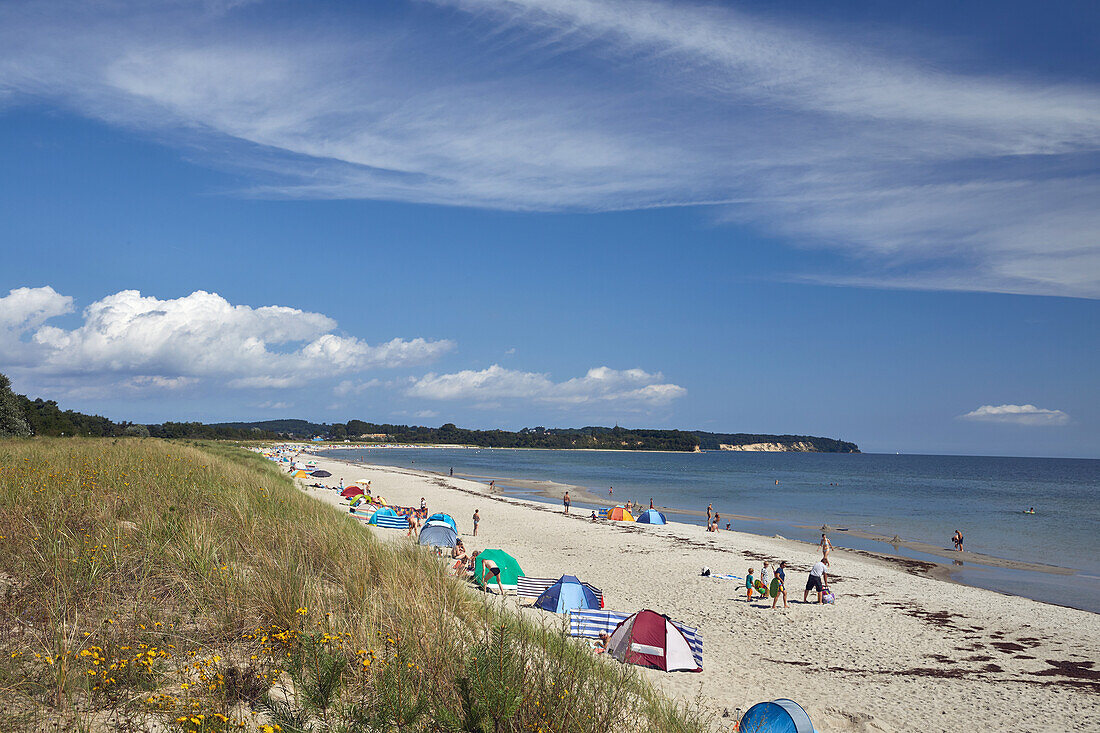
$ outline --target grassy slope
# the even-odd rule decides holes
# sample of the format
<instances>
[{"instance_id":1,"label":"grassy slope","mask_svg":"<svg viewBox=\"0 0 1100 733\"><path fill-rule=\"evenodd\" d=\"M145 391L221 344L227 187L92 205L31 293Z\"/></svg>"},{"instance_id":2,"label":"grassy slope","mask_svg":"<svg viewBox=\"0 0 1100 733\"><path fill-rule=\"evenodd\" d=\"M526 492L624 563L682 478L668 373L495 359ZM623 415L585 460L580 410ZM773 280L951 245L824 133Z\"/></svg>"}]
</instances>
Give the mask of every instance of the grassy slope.
<instances>
[{"instance_id":1,"label":"grassy slope","mask_svg":"<svg viewBox=\"0 0 1100 733\"><path fill-rule=\"evenodd\" d=\"M687 731L703 727L696 716L661 699L627 667L602 661L574 642L495 609L444 572L439 563L411 543L381 543L352 520L307 497L262 459L231 447L131 439L0 441L0 730L144 730L155 722L177 731L254 730L405 730L536 731L626 730Z\"/></svg>"}]
</instances>

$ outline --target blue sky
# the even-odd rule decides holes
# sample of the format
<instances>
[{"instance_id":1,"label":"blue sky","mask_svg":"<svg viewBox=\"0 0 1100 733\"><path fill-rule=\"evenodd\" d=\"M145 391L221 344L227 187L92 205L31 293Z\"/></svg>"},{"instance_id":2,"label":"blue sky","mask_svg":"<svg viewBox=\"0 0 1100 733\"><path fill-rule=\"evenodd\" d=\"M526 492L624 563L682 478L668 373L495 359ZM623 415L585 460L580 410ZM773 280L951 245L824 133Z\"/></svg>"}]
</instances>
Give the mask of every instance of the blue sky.
<instances>
[{"instance_id":1,"label":"blue sky","mask_svg":"<svg viewBox=\"0 0 1100 733\"><path fill-rule=\"evenodd\" d=\"M604 424L826 435L856 441L866 450L1100 457L1100 306L1100 54L1094 42L1100 21L1095 3L783 3L452 0L368 3L116 2L7 2L0 6L0 364L18 390L78 409L136 421L300 418L506 427Z\"/></svg>"}]
</instances>

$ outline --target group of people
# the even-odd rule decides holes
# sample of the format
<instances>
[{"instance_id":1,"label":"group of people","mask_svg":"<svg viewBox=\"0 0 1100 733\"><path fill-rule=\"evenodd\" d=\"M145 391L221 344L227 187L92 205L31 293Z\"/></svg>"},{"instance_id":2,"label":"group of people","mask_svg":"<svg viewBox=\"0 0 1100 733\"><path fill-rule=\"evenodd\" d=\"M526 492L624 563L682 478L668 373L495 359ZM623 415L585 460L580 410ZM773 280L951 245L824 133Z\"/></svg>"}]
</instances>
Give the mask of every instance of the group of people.
<instances>
[{"instance_id":1,"label":"group of people","mask_svg":"<svg viewBox=\"0 0 1100 733\"><path fill-rule=\"evenodd\" d=\"M755 575L755 567L748 568L745 582L748 602L752 602L754 592L764 599L772 597L772 609L776 608L781 597L785 608L788 608L787 595L785 584L787 561L781 561L773 570L770 566L770 561L764 560L759 579ZM822 558L812 566L805 586L803 603L809 603L809 594L812 590L817 593L817 604L825 604L828 591L828 578L829 554L833 546L823 532L820 545L822 552Z\"/></svg>"},{"instance_id":2,"label":"group of people","mask_svg":"<svg viewBox=\"0 0 1100 733\"><path fill-rule=\"evenodd\" d=\"M712 504L708 504L707 509L707 532L715 532L719 531L720 523L720 514L714 511ZM730 530L731 525L728 521L725 526L725 530Z\"/></svg>"}]
</instances>

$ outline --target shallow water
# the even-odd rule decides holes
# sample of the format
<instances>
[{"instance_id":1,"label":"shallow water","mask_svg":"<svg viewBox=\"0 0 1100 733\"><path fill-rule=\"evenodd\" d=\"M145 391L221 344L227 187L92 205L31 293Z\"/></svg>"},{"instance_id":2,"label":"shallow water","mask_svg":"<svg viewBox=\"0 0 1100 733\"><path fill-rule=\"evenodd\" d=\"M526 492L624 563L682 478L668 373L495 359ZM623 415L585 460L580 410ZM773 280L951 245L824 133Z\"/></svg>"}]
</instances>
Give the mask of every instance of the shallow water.
<instances>
[{"instance_id":1,"label":"shallow water","mask_svg":"<svg viewBox=\"0 0 1100 733\"><path fill-rule=\"evenodd\" d=\"M547 480L584 487L602 497L614 485L614 499L693 510L704 510L709 502L725 517L736 513L766 518L767 522L735 521L734 529L816 542L821 534L797 525L844 527L950 547L954 529L962 530L967 550L1006 558L1079 569L1073 577L962 564L955 579L978 586L1100 612L1100 460L906 455L707 452L700 454L483 449L396 449L332 450L334 458L436 471L530 480ZM891 553L943 563L951 561L836 532L830 536L835 545ZM676 521L703 523L701 519L677 516ZM1022 513L1033 506L1035 515Z\"/></svg>"}]
</instances>

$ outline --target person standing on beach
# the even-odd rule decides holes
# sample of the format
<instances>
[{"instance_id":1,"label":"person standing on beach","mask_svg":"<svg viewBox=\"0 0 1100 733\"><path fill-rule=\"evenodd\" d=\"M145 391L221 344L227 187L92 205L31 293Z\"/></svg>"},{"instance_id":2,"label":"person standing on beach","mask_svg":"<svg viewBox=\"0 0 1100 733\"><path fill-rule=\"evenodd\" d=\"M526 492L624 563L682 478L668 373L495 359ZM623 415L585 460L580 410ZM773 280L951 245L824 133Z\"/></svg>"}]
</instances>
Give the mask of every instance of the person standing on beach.
<instances>
[{"instance_id":1,"label":"person standing on beach","mask_svg":"<svg viewBox=\"0 0 1100 733\"><path fill-rule=\"evenodd\" d=\"M609 495L610 497L613 493L613 486L611 487L609 487Z\"/></svg>"},{"instance_id":2,"label":"person standing on beach","mask_svg":"<svg viewBox=\"0 0 1100 733\"><path fill-rule=\"evenodd\" d=\"M711 525L712 515L713 511L712 504L708 503L707 510L707 523L708 529Z\"/></svg>"},{"instance_id":3,"label":"person standing on beach","mask_svg":"<svg viewBox=\"0 0 1100 733\"><path fill-rule=\"evenodd\" d=\"M820 545L821 547L823 558L827 558L829 553L832 548L831 544L827 537L825 533L823 533Z\"/></svg>"},{"instance_id":4,"label":"person standing on beach","mask_svg":"<svg viewBox=\"0 0 1100 733\"><path fill-rule=\"evenodd\" d=\"M491 493L495 488L495 480L491 480L489 485L489 489Z\"/></svg>"},{"instance_id":5,"label":"person standing on beach","mask_svg":"<svg viewBox=\"0 0 1100 733\"><path fill-rule=\"evenodd\" d=\"M770 592L773 598L772 608L775 609L780 595L782 595L784 603L784 608L788 608L787 597L785 586L785 575L786 561L781 561L775 572L771 585Z\"/></svg>"},{"instance_id":6,"label":"person standing on beach","mask_svg":"<svg viewBox=\"0 0 1100 733\"><path fill-rule=\"evenodd\" d=\"M479 522L480 522L479 510L475 509L475 511L472 518L473 522L473 536L477 536Z\"/></svg>"},{"instance_id":7,"label":"person standing on beach","mask_svg":"<svg viewBox=\"0 0 1100 733\"><path fill-rule=\"evenodd\" d=\"M952 538L953 543L956 551L963 552L963 536L960 530L957 529L954 534Z\"/></svg>"},{"instance_id":8,"label":"person standing on beach","mask_svg":"<svg viewBox=\"0 0 1100 733\"><path fill-rule=\"evenodd\" d=\"M449 470L449 476L452 477L453 477L454 473L453 472L453 468L452 466Z\"/></svg>"},{"instance_id":9,"label":"person standing on beach","mask_svg":"<svg viewBox=\"0 0 1100 733\"><path fill-rule=\"evenodd\" d=\"M564 495L563 501L564 509L564 513L567 514L569 513L570 505L570 496L567 490Z\"/></svg>"},{"instance_id":10,"label":"person standing on beach","mask_svg":"<svg viewBox=\"0 0 1100 733\"><path fill-rule=\"evenodd\" d=\"M804 603L808 603L808 593L812 590L816 590L818 597L818 604L823 604L824 600L823 596L824 588L827 584L827 567L829 562L827 557L824 557L811 568L804 593Z\"/></svg>"},{"instance_id":11,"label":"person standing on beach","mask_svg":"<svg viewBox=\"0 0 1100 733\"><path fill-rule=\"evenodd\" d=\"M654 505L653 499L651 498L649 505L649 507L651 510L655 508Z\"/></svg>"}]
</instances>

